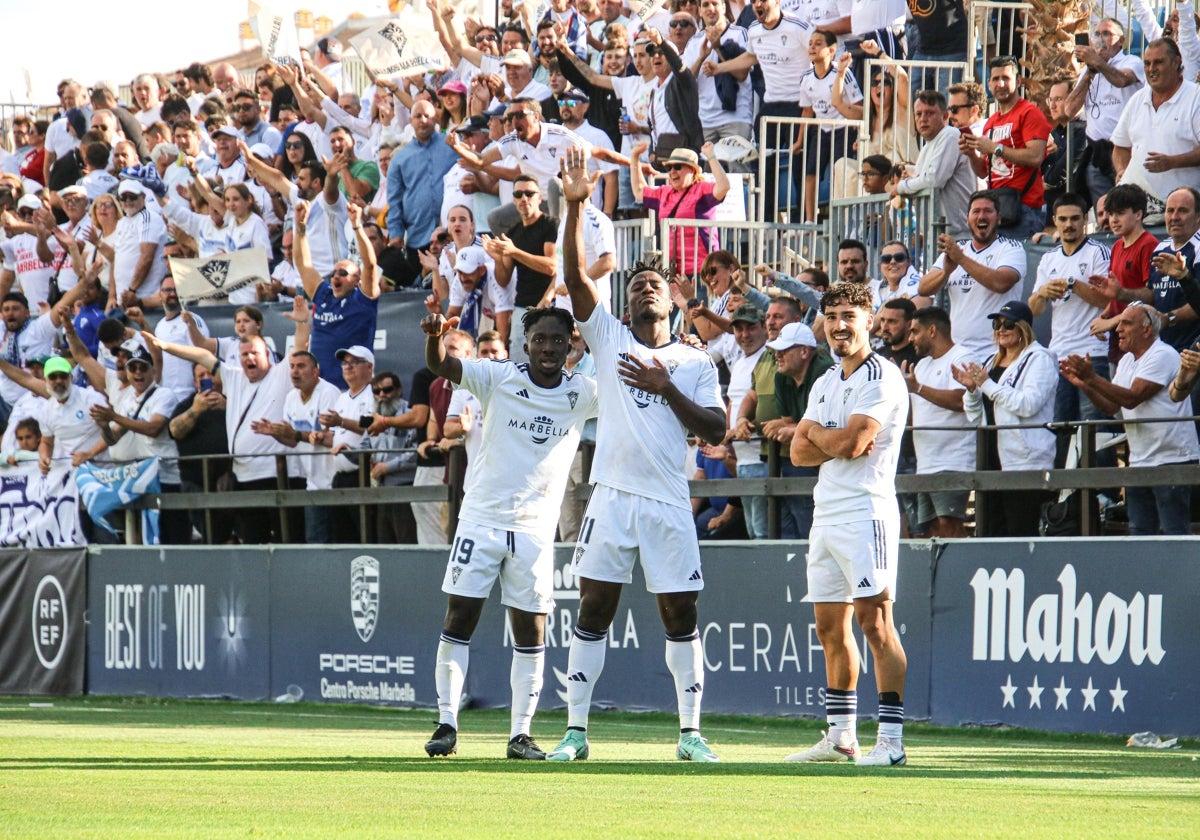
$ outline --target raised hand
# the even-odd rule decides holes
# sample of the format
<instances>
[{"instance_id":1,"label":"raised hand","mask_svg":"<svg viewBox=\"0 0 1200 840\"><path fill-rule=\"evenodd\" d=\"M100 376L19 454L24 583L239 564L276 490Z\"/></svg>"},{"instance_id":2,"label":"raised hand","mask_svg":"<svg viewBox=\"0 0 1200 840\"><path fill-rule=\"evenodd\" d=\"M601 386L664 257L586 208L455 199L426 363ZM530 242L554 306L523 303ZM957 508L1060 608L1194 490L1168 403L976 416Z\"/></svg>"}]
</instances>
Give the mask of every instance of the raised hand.
<instances>
[{"instance_id":1,"label":"raised hand","mask_svg":"<svg viewBox=\"0 0 1200 840\"><path fill-rule=\"evenodd\" d=\"M587 155L581 148L573 147L567 150L560 162L560 171L563 184L562 190L564 198L570 202L584 202L589 198L592 188L599 176L598 172L589 175L586 168Z\"/></svg>"}]
</instances>

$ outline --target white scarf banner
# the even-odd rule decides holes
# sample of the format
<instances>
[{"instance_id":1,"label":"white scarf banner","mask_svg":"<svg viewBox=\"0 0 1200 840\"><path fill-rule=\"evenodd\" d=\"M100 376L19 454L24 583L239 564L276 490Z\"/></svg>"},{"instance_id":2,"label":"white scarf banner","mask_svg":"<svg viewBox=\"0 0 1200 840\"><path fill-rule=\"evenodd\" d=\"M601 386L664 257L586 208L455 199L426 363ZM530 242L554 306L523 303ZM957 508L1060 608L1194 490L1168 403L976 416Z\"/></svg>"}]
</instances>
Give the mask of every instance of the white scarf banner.
<instances>
[{"instance_id":1,"label":"white scarf banner","mask_svg":"<svg viewBox=\"0 0 1200 840\"><path fill-rule=\"evenodd\" d=\"M56 467L43 476L36 460L19 463L0 470L0 546L54 547L86 544L79 523L79 496L72 470L65 467Z\"/></svg>"},{"instance_id":2,"label":"white scarf banner","mask_svg":"<svg viewBox=\"0 0 1200 840\"><path fill-rule=\"evenodd\" d=\"M281 14L270 8L250 0L248 4L248 15L251 28L264 54L269 60L297 68L302 67L298 39L293 16L289 14Z\"/></svg>"},{"instance_id":3,"label":"white scarf banner","mask_svg":"<svg viewBox=\"0 0 1200 840\"><path fill-rule=\"evenodd\" d=\"M262 248L250 248L202 259L169 258L172 274L175 280L179 299L186 303L222 298L252 283L267 282L270 276L266 251Z\"/></svg>"},{"instance_id":4,"label":"white scarf banner","mask_svg":"<svg viewBox=\"0 0 1200 840\"><path fill-rule=\"evenodd\" d=\"M380 77L391 78L444 70L449 60L434 30L428 12L418 12L410 6L403 6L395 17L388 21L368 28L348 40L371 72Z\"/></svg>"}]
</instances>

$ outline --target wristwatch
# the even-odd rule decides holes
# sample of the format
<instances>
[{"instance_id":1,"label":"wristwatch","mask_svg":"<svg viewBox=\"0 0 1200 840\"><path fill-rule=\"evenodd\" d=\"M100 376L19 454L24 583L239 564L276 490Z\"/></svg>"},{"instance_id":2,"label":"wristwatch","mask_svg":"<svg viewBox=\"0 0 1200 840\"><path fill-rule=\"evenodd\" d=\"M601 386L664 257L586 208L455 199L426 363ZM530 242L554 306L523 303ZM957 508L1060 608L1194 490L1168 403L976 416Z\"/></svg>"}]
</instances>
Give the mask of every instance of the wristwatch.
<instances>
[{"instance_id":1,"label":"wristwatch","mask_svg":"<svg viewBox=\"0 0 1200 840\"><path fill-rule=\"evenodd\" d=\"M1167 314L1165 318L1166 326L1171 327L1175 326L1178 320L1178 316L1176 312L1172 311Z\"/></svg>"}]
</instances>

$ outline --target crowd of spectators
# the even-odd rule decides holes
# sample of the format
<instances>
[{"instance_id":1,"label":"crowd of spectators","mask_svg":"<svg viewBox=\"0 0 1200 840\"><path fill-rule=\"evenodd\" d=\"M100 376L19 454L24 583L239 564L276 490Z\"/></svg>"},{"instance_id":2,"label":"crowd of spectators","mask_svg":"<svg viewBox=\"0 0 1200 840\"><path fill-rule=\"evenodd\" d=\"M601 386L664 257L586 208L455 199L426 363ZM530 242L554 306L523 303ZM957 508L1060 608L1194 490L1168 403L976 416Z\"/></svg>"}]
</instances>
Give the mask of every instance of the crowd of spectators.
<instances>
[{"instance_id":1,"label":"crowd of spectators","mask_svg":"<svg viewBox=\"0 0 1200 840\"><path fill-rule=\"evenodd\" d=\"M1 162L0 421L5 422L4 467L35 460L42 470L157 457L163 493L445 485L452 447L470 449L484 420L477 401L422 369L411 378L375 366L380 297L419 288L428 308L460 319L444 340L451 356L525 360L522 313L545 305L570 306L562 287L559 165L566 149L583 149L596 184L582 223L588 273L606 309L621 278L612 220L643 216L713 221L749 151L793 158L790 173L804 199L792 218L816 221L820 182L830 182L833 196L878 195L900 208L908 197L930 194L944 223L935 264L919 267L908 237L868 244L848 230L825 270L813 265L793 279L774 265L744 265L714 227L679 227L660 247L673 263L677 321L724 369L729 410L726 444L700 446L683 470L699 478L763 478L775 443L787 477L816 475L786 458L813 381L832 365L818 310L831 279L870 285L876 301L875 349L901 367L913 398L902 473L1051 469L1063 465L1069 443L1049 423L1177 419L1126 428L1130 466L1195 464L1197 390L1200 287L1191 273L1200 223L1200 43L1193 25L1154 30L1137 58L1117 17L1096 17L1071 66L1040 104L1025 96L1019 59L986 55L984 87L960 75L900 62L966 60L965 4L949 0L907 21L904 0L801 3L674 0L645 22L617 0L554 0L542 21L504 2L496 27L461 17L446 0L426 0L431 22L451 61L444 70L349 88L337 38L321 38L301 67L266 63L250 79L228 64L192 64L169 77L139 74L122 102L117 83L62 81L53 120L13 117ZM162 541L261 542L446 542L447 505L435 501L374 507L364 534L352 508L237 505L207 518L164 511ZM200 305L183 302L171 258L200 260L248 249L266 255L268 274L214 302L237 307L233 336L211 336ZM1123 494L1131 533L1190 532L1188 487L1126 488ZM695 499L697 528L704 538L768 536L765 496ZM950 489L904 498L908 534L965 536L970 494ZM1020 492L976 494L981 535L1033 535L1047 496ZM290 303L296 333L283 348L264 337L261 305ZM781 499L781 536L804 539L812 519L810 496ZM790 143L758 134L761 116L826 118ZM559 537L576 537L578 499L565 501ZM1049 247L1027 283L1027 239ZM1038 342L1033 322L1049 312L1049 343ZM567 364L589 368L580 338ZM1106 510L1118 507L1121 487L1103 490ZM869 277L868 251L879 251L878 278ZM980 424L1001 427L976 443ZM1164 221L1162 241L1144 228ZM1099 463L1118 463L1110 446Z\"/></svg>"}]
</instances>

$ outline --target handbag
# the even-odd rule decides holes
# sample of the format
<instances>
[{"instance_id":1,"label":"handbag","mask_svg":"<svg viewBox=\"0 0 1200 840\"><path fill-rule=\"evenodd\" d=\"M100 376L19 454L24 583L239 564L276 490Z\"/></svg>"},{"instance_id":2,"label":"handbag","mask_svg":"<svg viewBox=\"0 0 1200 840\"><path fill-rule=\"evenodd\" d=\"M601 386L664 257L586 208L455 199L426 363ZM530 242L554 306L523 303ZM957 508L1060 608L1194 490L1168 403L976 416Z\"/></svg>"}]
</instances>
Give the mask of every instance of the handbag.
<instances>
[{"instance_id":1,"label":"handbag","mask_svg":"<svg viewBox=\"0 0 1200 840\"><path fill-rule=\"evenodd\" d=\"M1020 224L1023 214L1023 197L1031 188L1040 171L1035 166L1024 188L1019 191L1012 187L991 187L991 174L989 170L988 179L989 187L987 191L995 200L1000 218L999 227L1010 227Z\"/></svg>"},{"instance_id":2,"label":"handbag","mask_svg":"<svg viewBox=\"0 0 1200 840\"><path fill-rule=\"evenodd\" d=\"M1039 525L1039 534L1044 537L1067 536L1078 536L1082 534L1081 519L1081 501L1079 492L1072 492L1066 498L1055 501L1049 501L1042 504Z\"/></svg>"}]
</instances>

